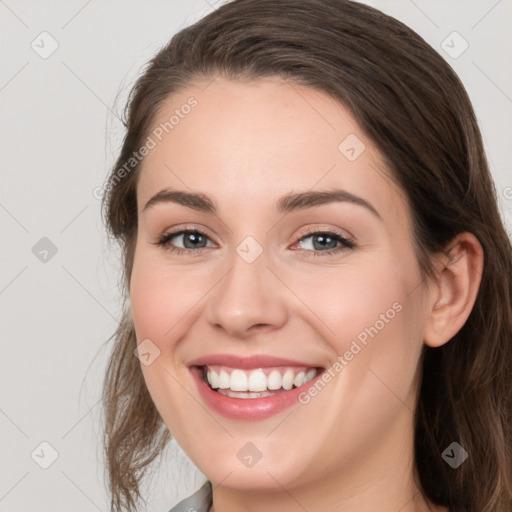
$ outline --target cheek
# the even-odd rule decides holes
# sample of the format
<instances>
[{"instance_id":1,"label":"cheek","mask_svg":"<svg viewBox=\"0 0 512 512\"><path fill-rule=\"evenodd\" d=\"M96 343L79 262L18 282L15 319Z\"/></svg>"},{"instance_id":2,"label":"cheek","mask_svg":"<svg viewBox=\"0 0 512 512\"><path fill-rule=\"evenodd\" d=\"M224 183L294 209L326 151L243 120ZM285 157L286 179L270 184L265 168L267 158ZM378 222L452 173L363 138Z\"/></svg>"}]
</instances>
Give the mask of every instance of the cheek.
<instances>
[{"instance_id":1,"label":"cheek","mask_svg":"<svg viewBox=\"0 0 512 512\"><path fill-rule=\"evenodd\" d=\"M187 313L190 313L201 291L197 286L190 286L190 276L158 261L154 254L142 249L135 256L130 283L130 294L132 314L138 344L147 338L157 346L160 352L158 357L149 365L141 364L141 368L148 390L157 409L168 427L179 435L181 429L188 424L186 420L187 416L195 413L196 402L192 400L183 385L188 376L181 366L177 349L178 342L187 332ZM189 424L185 438L192 431Z\"/></svg>"},{"instance_id":2,"label":"cheek","mask_svg":"<svg viewBox=\"0 0 512 512\"><path fill-rule=\"evenodd\" d=\"M295 278L294 291L310 309L311 315L310 321L321 328L321 331L339 354L349 349L350 341L357 338L363 342L371 338L375 331L384 332L392 324L398 324L404 320L402 311L405 302L409 300L408 294L415 280L414 273L407 272L401 264L382 260L343 266L328 273L309 272L298 278L289 274L286 278L290 281Z\"/></svg>"},{"instance_id":3,"label":"cheek","mask_svg":"<svg viewBox=\"0 0 512 512\"><path fill-rule=\"evenodd\" d=\"M166 328L166 318L170 320L172 313L169 309L173 307L173 302L169 300L165 290L161 285L159 277L160 273L155 270L152 272L149 265L145 265L140 257L134 264L130 284L130 294L132 314L136 333L139 342L143 339L150 338L157 344L159 336L154 336ZM167 330L170 326L171 325L167 325Z\"/></svg>"},{"instance_id":4,"label":"cheek","mask_svg":"<svg viewBox=\"0 0 512 512\"><path fill-rule=\"evenodd\" d=\"M390 257L388 262L381 258L373 264L344 269L321 281L321 285L314 286L312 280L302 282L300 293L310 308L321 317L314 325L322 327L325 341L334 349L330 369L331 377L326 385L327 393L320 384L318 395L310 399L314 410L322 410L325 437L336 436L353 439L354 446L368 444L368 439L381 439L383 429L393 421L397 415L408 411L403 402L409 403L413 409L415 375L422 345L421 334L421 303L418 299L419 288L411 293L418 284L418 278L415 267ZM352 429L351 425L345 421L348 416L360 423L357 435ZM300 435L300 427L292 434ZM335 434L331 428L336 425Z\"/></svg>"},{"instance_id":5,"label":"cheek","mask_svg":"<svg viewBox=\"0 0 512 512\"><path fill-rule=\"evenodd\" d=\"M345 392L359 398L357 402L371 408L383 418L392 416L392 412L402 408L402 402L396 396L407 402L414 399L414 386L418 360L421 352L422 342L421 332L423 323L418 283L420 278L414 265L398 258L391 258L387 263L368 268L352 280L348 280L347 285L352 290L351 300L346 309L348 314L344 316L344 323L339 322L340 340L337 344L338 351L348 363L344 371L346 385Z\"/></svg>"},{"instance_id":6,"label":"cheek","mask_svg":"<svg viewBox=\"0 0 512 512\"><path fill-rule=\"evenodd\" d=\"M371 374L371 370L402 395L407 394L413 381L422 345L421 333L423 321L418 285L420 278L413 259L407 261L391 254L386 260L381 253L377 259L352 267L348 265L316 282L312 275L302 278L296 291L315 315L311 315L309 322L314 322L324 339L333 349L332 364L339 355L344 359L332 370L334 375L343 374L343 389L340 393L340 399L346 403L350 395L355 396L365 392L365 403L378 405L377 397L388 392L379 379Z\"/></svg>"},{"instance_id":7,"label":"cheek","mask_svg":"<svg viewBox=\"0 0 512 512\"><path fill-rule=\"evenodd\" d=\"M186 315L191 312L205 292L200 285L205 282L194 272L192 281L190 272L178 271L174 268L158 262L157 258L150 258L149 255L140 254L135 257L130 284L130 294L132 314L138 341L149 337L163 351L167 351L173 347L170 341L176 338L180 331L180 324L186 323Z\"/></svg>"}]
</instances>

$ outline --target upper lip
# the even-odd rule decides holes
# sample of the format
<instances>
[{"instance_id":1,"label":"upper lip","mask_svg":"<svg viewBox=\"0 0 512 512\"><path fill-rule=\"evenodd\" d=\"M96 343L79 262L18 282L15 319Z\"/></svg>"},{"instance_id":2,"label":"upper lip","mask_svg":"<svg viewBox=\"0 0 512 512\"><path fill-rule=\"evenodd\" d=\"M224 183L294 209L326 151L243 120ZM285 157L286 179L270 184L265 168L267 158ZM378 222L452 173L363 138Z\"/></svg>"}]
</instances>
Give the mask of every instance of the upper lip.
<instances>
[{"instance_id":1,"label":"upper lip","mask_svg":"<svg viewBox=\"0 0 512 512\"><path fill-rule=\"evenodd\" d=\"M302 367L318 368L319 366L310 362L306 362L266 355L240 356L232 354L215 354L200 357L189 362L187 366L201 366L214 365L225 366L233 368L250 369L279 366Z\"/></svg>"}]
</instances>

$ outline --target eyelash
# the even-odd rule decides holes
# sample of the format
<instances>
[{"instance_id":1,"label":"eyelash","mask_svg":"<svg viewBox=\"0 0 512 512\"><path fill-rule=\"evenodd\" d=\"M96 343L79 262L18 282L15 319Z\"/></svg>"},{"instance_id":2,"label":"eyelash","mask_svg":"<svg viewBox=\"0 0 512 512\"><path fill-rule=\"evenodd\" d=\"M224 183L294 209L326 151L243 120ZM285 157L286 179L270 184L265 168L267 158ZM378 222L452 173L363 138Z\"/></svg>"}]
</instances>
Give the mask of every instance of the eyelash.
<instances>
[{"instance_id":1,"label":"eyelash","mask_svg":"<svg viewBox=\"0 0 512 512\"><path fill-rule=\"evenodd\" d=\"M308 229L298 240L298 243L314 235L326 235L330 238L335 239L342 244L336 248L325 251L311 250L301 249L311 256L315 257L322 256L330 256L335 255L347 249L354 249L356 246L353 240L344 236L337 231ZM153 245L164 247L168 250L178 255L195 253L194 256L200 256L207 247L203 247L196 249L174 247L168 242L177 236L185 234L198 234L210 238L203 232L196 229L183 229L163 234Z\"/></svg>"}]
</instances>

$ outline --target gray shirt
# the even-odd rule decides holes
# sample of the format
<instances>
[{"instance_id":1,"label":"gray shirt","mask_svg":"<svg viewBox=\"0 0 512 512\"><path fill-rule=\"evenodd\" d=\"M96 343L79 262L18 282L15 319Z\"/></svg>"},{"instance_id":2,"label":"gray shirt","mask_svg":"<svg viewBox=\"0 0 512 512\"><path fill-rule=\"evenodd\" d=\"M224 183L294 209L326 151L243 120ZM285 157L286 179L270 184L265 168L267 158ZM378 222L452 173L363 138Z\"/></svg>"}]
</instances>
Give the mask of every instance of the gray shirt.
<instances>
[{"instance_id":1,"label":"gray shirt","mask_svg":"<svg viewBox=\"0 0 512 512\"><path fill-rule=\"evenodd\" d=\"M195 493L181 501L168 512L208 512L212 504L212 491L211 482L207 480L200 489L198 489Z\"/></svg>"},{"instance_id":2,"label":"gray shirt","mask_svg":"<svg viewBox=\"0 0 512 512\"><path fill-rule=\"evenodd\" d=\"M212 504L212 491L211 482L207 480L200 489L190 496L180 502L168 512L208 512ZM461 508L460 512L464 512ZM451 509L455 512L455 509Z\"/></svg>"}]
</instances>

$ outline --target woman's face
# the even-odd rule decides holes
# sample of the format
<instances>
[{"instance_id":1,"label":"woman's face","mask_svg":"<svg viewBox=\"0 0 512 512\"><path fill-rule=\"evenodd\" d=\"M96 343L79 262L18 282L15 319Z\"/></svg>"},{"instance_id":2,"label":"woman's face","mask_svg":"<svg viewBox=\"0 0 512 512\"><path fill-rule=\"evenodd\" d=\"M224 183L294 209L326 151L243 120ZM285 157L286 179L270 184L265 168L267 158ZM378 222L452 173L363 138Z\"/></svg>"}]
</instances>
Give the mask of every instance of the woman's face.
<instances>
[{"instance_id":1,"label":"woman's face","mask_svg":"<svg viewBox=\"0 0 512 512\"><path fill-rule=\"evenodd\" d=\"M137 187L139 224L131 282L131 305L144 377L155 405L177 442L209 480L237 489L289 489L331 477L366 486L374 468L402 467L412 453L413 414L426 308L422 282L411 239L411 216L401 189L390 179L375 148L343 106L323 93L275 78L245 83L220 79L195 84L168 99L155 121ZM211 385L204 380L209 372Z\"/></svg>"}]
</instances>

